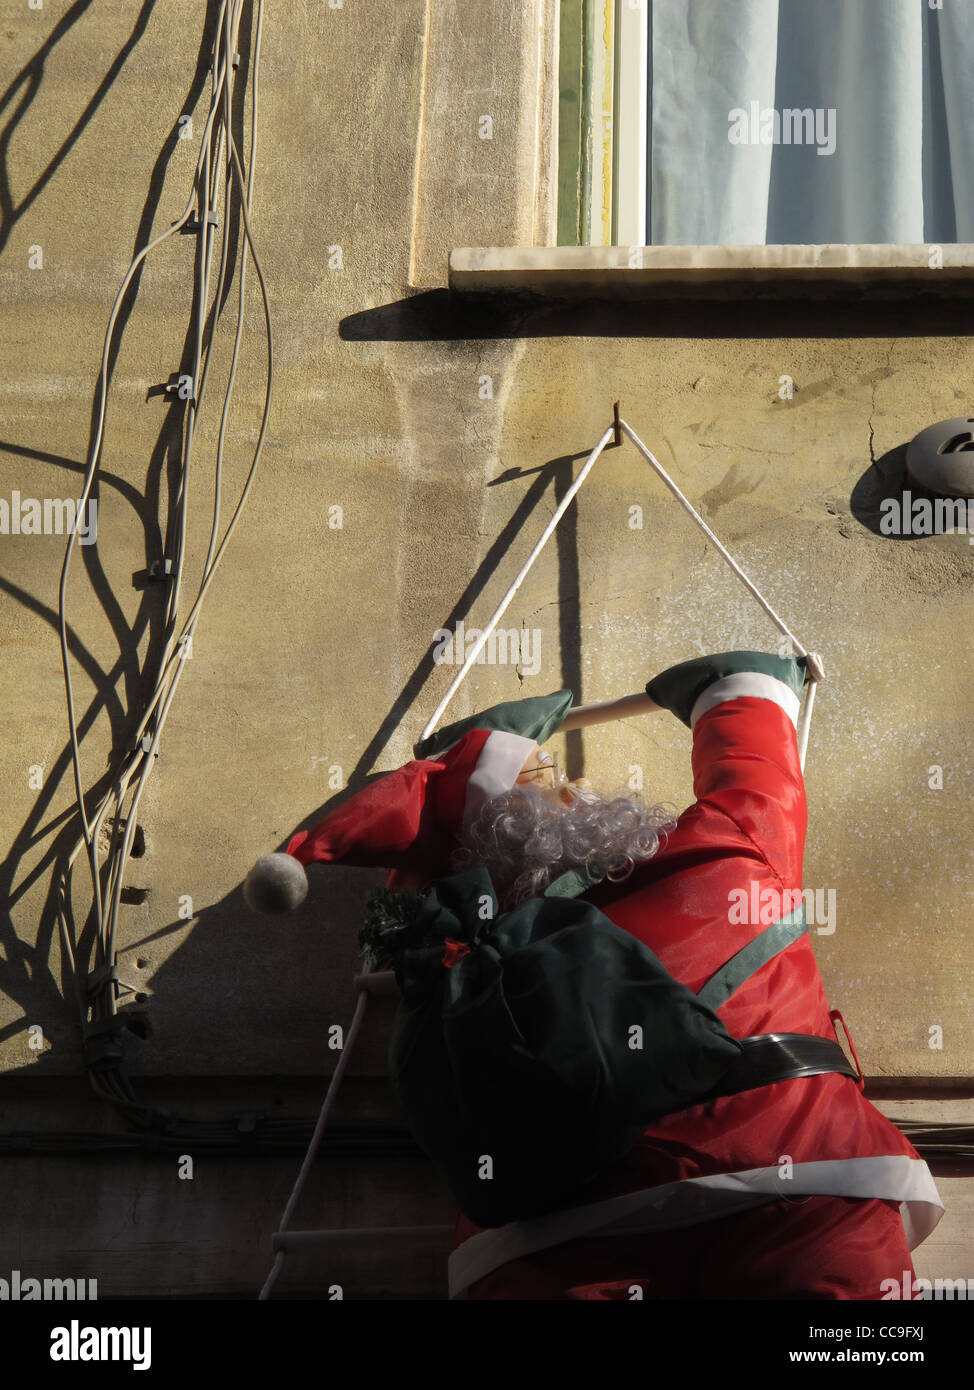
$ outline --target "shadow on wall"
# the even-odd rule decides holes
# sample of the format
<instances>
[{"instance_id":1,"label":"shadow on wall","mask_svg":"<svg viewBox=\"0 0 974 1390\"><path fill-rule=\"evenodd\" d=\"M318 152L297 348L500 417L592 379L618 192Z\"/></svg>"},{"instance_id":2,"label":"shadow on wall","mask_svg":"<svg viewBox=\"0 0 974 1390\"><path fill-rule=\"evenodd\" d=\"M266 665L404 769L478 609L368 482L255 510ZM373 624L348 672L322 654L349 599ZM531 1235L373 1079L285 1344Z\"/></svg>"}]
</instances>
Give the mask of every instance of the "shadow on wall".
<instances>
[{"instance_id":1,"label":"shadow on wall","mask_svg":"<svg viewBox=\"0 0 974 1390\"><path fill-rule=\"evenodd\" d=\"M282 1042L280 1020L289 1015L297 1035L321 1035L321 991L303 984L324 974L348 979L359 970L356 933L368 895L384 882L385 874L361 870L311 868L312 890L308 903L285 919L256 917L244 904L241 885L250 864L240 866L241 887L193 916L195 924L184 941L153 970L153 946L187 930L187 921L177 920L119 950L119 975L137 990L142 968L152 970L152 1025L165 1040L166 1066L191 1067L195 1044L185 1027L186 1017L198 1018L229 1036L247 1019L248 1045L259 1052L263 1017L272 1020L264 1037L273 1068L288 1055L287 1037ZM56 883L79 834L76 810L42 824L43 813L72 774L70 743L65 743L3 869L9 907L50 868L54 871L33 947L17 938L9 912L0 922L0 988L24 1008L24 1017L0 1031L0 1040L26 1030L34 1019L65 1020L63 1028L44 1026L56 1046L19 1070L59 1071L66 1050L82 1055L79 1029L68 1022L74 979L62 969L62 995L49 967L56 922ZM78 724L80 745L103 711L110 716L115 761L138 720L126 710L142 708L148 683L138 669L137 647L147 622L155 631L146 664L159 654L162 614L153 606L131 630L114 626L121 653L107 674L76 638L71 657L88 672L98 691ZM580 454L558 457L532 470L507 469L490 486L531 479L503 528L441 626L452 629L470 616L481 593L539 507L545 519L552 491L558 503L570 485ZM573 504L556 530L562 684L582 700L577 527L577 510ZM297 830L307 828L381 774L370 771L406 715L414 709L436 668L432 644L410 675L351 772L346 787L289 830L280 850ZM144 498L118 479L108 479L124 493L161 555L155 492ZM76 979L87 979L98 932L93 907L78 938ZM18 861L58 826L54 842L28 875L15 886ZM109 616L119 611L102 571L89 566L95 591ZM584 772L582 732L568 735L569 776ZM27 605L57 632L57 613L8 585L11 595ZM109 788L112 774L108 771L85 795L89 812ZM74 865L85 901L91 892L84 856ZM125 939L138 934L136 905L126 906ZM322 918L340 927L322 944ZM311 1069L319 1073L334 1056L324 1051ZM287 950L287 967L274 969L279 949ZM125 993L119 1002L122 1017L134 996ZM303 975L295 962L309 966Z\"/></svg>"},{"instance_id":2,"label":"shadow on wall","mask_svg":"<svg viewBox=\"0 0 974 1390\"><path fill-rule=\"evenodd\" d=\"M470 581L440 626L451 631L472 616L475 603L494 574L503 569L508 552L554 484L554 504L559 505L571 484L576 463L589 455L585 452L553 458L534 470L507 469L487 485L500 486L535 475L499 534L488 549ZM561 687L571 689L577 703L582 701L581 643L577 528L577 502L571 503L554 534L557 559L559 614L559 647L561 659ZM408 677L383 722L358 761L348 781L349 793L364 785L363 775L376 761L409 711L414 707L436 667L431 646ZM582 775L583 755L580 731L567 735L569 766L579 769L568 773L571 778ZM437 701L430 697L429 715ZM445 722L456 716L447 711ZM329 805L339 805L342 796ZM539 535L543 524L536 526ZM544 523L549 518L542 512Z\"/></svg>"},{"instance_id":3,"label":"shadow on wall","mask_svg":"<svg viewBox=\"0 0 974 1390\"><path fill-rule=\"evenodd\" d=\"M4 250L14 227L49 182L74 146L145 31L156 0L145 0L132 32L103 78L84 111L43 171L39 174L19 204L15 204L7 175L7 154L14 135L23 123L42 84L46 62L57 45L90 8L93 0L79 0L59 20L37 52L0 96L0 117L12 106L12 113L0 132L0 255ZM14 108L14 98L24 88L24 96Z\"/></svg>"},{"instance_id":4,"label":"shadow on wall","mask_svg":"<svg viewBox=\"0 0 974 1390\"><path fill-rule=\"evenodd\" d=\"M481 293L451 291L445 288L419 292L404 299L346 316L340 323L340 338L352 342L412 342L559 337L749 339L902 337L907 320L911 337L969 335L969 311L962 302L925 294L910 295L908 302L847 297L836 301L779 298L723 300L661 299L661 291L627 291L627 298L600 299L594 292L558 297L525 291Z\"/></svg>"},{"instance_id":5,"label":"shadow on wall","mask_svg":"<svg viewBox=\"0 0 974 1390\"><path fill-rule=\"evenodd\" d=\"M970 517L965 503L961 502L958 509L952 503L914 481L906 470L907 443L887 452L867 469L853 489L850 500L851 515L866 529L885 540L913 541L957 531L963 535L974 522L974 504L970 509Z\"/></svg>"},{"instance_id":6,"label":"shadow on wall","mask_svg":"<svg viewBox=\"0 0 974 1390\"><path fill-rule=\"evenodd\" d=\"M145 538L146 571L133 576L133 585L143 593L134 622L129 626L101 564L97 545L76 546L93 591L117 639L119 658L105 671L68 628L68 648L95 688L94 698L78 719L79 744L101 716L108 715L114 751L126 749L133 737L165 643L166 587L145 582L149 566L162 558L167 547L160 522L165 478L165 515L176 519L184 405L173 392L147 466L144 490L100 468L89 495L98 503L101 485L115 489L128 502ZM0 871L0 893L6 906L0 922L0 989L23 1008L27 1017L0 1030L0 1041L26 1029L30 1019L64 1017L74 988L69 971L62 967L61 988L50 970L51 945L57 924L56 886L80 832L76 810L43 821L65 778L73 775L69 740L49 770L44 784ZM18 205L14 203L6 172L6 154L13 136L22 127L40 87L51 51L89 11L92 0L80 0L60 19L36 54L0 95L0 115L13 108L0 133L0 253L4 252L14 227L62 165L145 32L156 0L146 0L131 32L77 122ZM178 114L195 109L210 75L221 0L208 0L194 76L183 98L173 100L173 127L152 168L147 195L133 241L132 258L150 239L170 160L178 142ZM17 938L9 913L28 888L53 868L33 946ZM140 285L144 262L138 268L121 303L105 367L108 389ZM0 591L41 618L52 629L52 651L57 649L59 612L9 580L0 579ZM46 462L84 478L88 464L0 440L0 453ZM16 883L20 860L53 831L53 842L29 874ZM78 957L82 975L95 941L93 913L79 934ZM230 251L222 300L211 308L211 324L230 296L237 263L236 251ZM110 769L85 793L88 811L108 793L113 779ZM180 372L192 369L195 333L191 316L180 357ZM230 118L239 144L243 144L245 83ZM96 387L92 406L87 459L91 457L102 398ZM250 62L249 24L241 23L241 64L245 71ZM144 667L139 669L137 650L149 631ZM230 225L231 247L237 246L239 228ZM43 1054L29 1069L44 1065Z\"/></svg>"}]
</instances>

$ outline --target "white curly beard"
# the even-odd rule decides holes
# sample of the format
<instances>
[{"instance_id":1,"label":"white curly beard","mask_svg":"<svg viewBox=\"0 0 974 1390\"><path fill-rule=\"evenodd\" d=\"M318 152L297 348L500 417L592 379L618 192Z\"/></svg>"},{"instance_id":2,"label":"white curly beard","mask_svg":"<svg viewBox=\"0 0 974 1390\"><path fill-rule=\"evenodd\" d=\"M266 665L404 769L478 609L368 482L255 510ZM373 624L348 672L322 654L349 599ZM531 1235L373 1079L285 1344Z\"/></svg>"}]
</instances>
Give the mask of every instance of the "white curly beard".
<instances>
[{"instance_id":1,"label":"white curly beard","mask_svg":"<svg viewBox=\"0 0 974 1390\"><path fill-rule=\"evenodd\" d=\"M455 872L478 865L488 869L503 912L530 898L540 896L549 883L570 868L599 866L602 873L614 880L629 876L636 864L655 856L668 829L674 828L677 818L663 805L650 807L628 792L608 797L580 789L570 804L556 802L533 789L521 787L488 800L465 830L450 865Z\"/></svg>"}]
</instances>

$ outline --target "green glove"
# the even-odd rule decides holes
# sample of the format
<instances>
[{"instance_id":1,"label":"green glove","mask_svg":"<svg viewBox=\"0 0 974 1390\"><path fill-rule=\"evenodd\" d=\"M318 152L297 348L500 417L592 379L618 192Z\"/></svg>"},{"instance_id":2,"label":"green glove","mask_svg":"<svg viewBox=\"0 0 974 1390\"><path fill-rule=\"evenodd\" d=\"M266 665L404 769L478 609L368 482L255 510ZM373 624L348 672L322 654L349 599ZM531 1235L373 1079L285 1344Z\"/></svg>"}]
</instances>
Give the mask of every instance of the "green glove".
<instances>
[{"instance_id":1,"label":"green glove","mask_svg":"<svg viewBox=\"0 0 974 1390\"><path fill-rule=\"evenodd\" d=\"M728 652L691 659L669 668L654 678L645 688L647 693L658 705L673 712L687 727L691 727L691 713L698 698L710 685L725 677L742 672L757 672L782 681L800 698L806 676L806 657L781 657L764 652L744 650Z\"/></svg>"}]
</instances>

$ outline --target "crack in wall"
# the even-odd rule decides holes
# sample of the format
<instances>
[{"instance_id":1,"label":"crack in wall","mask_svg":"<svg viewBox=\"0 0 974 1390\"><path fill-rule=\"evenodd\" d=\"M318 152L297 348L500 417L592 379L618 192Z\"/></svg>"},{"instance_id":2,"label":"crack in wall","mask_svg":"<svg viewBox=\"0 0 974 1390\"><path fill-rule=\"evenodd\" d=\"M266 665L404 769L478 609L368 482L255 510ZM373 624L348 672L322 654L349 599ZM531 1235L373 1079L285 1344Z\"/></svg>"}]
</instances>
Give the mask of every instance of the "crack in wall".
<instances>
[{"instance_id":1,"label":"crack in wall","mask_svg":"<svg viewBox=\"0 0 974 1390\"><path fill-rule=\"evenodd\" d=\"M870 410L868 421L868 448L871 465L875 466L877 462L874 450L874 440L875 432L874 419L876 411L876 400L879 382L875 381L872 386ZM885 366L885 374L887 378L891 367L893 353L895 349L895 340L891 340Z\"/></svg>"}]
</instances>

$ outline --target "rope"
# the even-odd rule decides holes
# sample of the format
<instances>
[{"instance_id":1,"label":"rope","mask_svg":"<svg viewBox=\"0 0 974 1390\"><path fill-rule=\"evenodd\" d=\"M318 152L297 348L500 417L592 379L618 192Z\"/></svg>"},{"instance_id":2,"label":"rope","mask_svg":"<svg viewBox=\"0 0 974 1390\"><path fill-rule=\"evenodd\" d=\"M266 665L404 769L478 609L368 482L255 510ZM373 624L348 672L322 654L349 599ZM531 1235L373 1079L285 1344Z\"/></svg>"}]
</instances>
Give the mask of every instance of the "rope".
<instances>
[{"instance_id":1,"label":"rope","mask_svg":"<svg viewBox=\"0 0 974 1390\"><path fill-rule=\"evenodd\" d=\"M734 572L757 600L776 627L787 639L798 656L806 658L806 667L809 677L796 732L800 765L804 771L811 716L817 683L825 674L820 659L815 653L809 653L766 600L741 567L733 558L648 448L642 442L626 422L620 420L621 429L634 443L672 493L699 525Z\"/></svg>"},{"instance_id":2,"label":"rope","mask_svg":"<svg viewBox=\"0 0 974 1390\"><path fill-rule=\"evenodd\" d=\"M579 474L567 492L513 583L510 587L425 727L420 742L432 733L453 696L472 665L487 642L497 623L513 599L534 562L556 527L561 517L574 498L600 454L613 436L614 430L611 426L603 435L598 444L588 457Z\"/></svg>"},{"instance_id":3,"label":"rope","mask_svg":"<svg viewBox=\"0 0 974 1390\"><path fill-rule=\"evenodd\" d=\"M816 684L824 675L821 658L807 651L734 559L655 457L625 421L620 419L618 426L633 442L672 493L693 518L791 646L797 655L806 659L807 687L796 733L800 762L803 772ZM492 616L422 732L421 741L432 733L460 685L520 587L528 572L615 431L614 424L606 430L557 509L516 578Z\"/></svg>"},{"instance_id":4,"label":"rope","mask_svg":"<svg viewBox=\"0 0 974 1390\"><path fill-rule=\"evenodd\" d=\"M287 1230L322 1140L328 1119L364 1018L369 997L366 989L362 988L358 999L350 1028L337 1065L330 1081L312 1138L282 1217L277 1236L283 1236ZM258 1301L267 1301L283 1265L286 1252L281 1248L276 1254L272 1267L258 1297ZM365 973L369 972L371 965L367 964Z\"/></svg>"},{"instance_id":5,"label":"rope","mask_svg":"<svg viewBox=\"0 0 974 1390\"><path fill-rule=\"evenodd\" d=\"M733 558L648 448L643 443L625 421L620 421L621 428L629 437L668 487L705 533L736 574L747 587L782 634L788 639L799 656L808 656L807 651L767 602L743 570Z\"/></svg>"}]
</instances>

